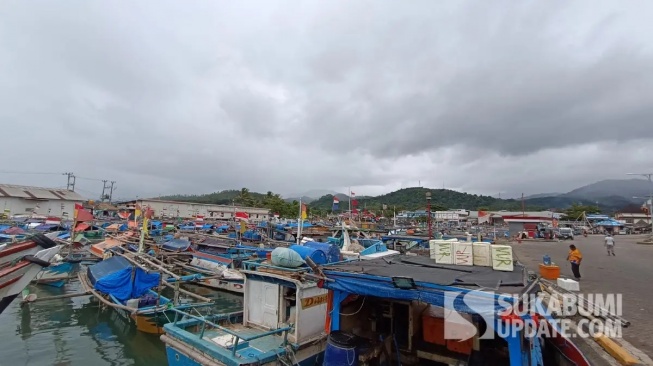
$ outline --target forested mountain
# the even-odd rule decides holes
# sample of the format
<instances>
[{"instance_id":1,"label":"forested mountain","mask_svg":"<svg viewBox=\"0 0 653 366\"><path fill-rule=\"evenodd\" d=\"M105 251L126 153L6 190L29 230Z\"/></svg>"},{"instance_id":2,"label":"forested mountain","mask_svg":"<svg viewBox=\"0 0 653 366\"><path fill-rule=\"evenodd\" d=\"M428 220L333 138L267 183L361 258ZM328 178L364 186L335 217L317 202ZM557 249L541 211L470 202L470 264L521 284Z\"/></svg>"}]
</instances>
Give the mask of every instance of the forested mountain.
<instances>
[{"instance_id":1,"label":"forested mountain","mask_svg":"<svg viewBox=\"0 0 653 366\"><path fill-rule=\"evenodd\" d=\"M522 204L520 200L509 199L505 200L487 196L464 193L445 189L431 189L419 187L406 188L386 194L374 197L357 197L358 205L359 209L381 209L383 205L387 205L388 209L407 210L424 209L426 206L426 192L431 192L431 210L461 209L478 210L476 209L500 210L521 210ZM333 195L326 195L310 204L311 207L319 208L325 210L331 209L333 202ZM340 210L345 211L348 209L348 197L345 195L339 195L340 205ZM535 207L526 200L526 209L541 209L541 207Z\"/></svg>"}]
</instances>

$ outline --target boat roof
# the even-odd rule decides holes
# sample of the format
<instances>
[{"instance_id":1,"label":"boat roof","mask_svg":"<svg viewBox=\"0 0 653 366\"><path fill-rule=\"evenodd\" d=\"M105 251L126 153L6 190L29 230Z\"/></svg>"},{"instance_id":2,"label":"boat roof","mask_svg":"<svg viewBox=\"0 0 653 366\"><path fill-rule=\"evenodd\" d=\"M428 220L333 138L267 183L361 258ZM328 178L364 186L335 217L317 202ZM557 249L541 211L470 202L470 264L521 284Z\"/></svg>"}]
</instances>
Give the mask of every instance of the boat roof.
<instances>
[{"instance_id":1,"label":"boat roof","mask_svg":"<svg viewBox=\"0 0 653 366\"><path fill-rule=\"evenodd\" d=\"M511 293L519 293L526 285L526 271L524 266L516 263L512 272L492 270L492 267L451 265L437 264L427 256L416 256L400 255L389 258L383 258L330 265L324 268L324 273L331 278L337 278L344 275L359 278L364 283L365 279L378 280L389 280L393 277L411 277L417 285L421 284L458 287L477 290L486 289Z\"/></svg>"},{"instance_id":2,"label":"boat roof","mask_svg":"<svg viewBox=\"0 0 653 366\"><path fill-rule=\"evenodd\" d=\"M388 240L395 239L402 240L423 241L427 241L430 239L427 237L420 236L400 235L386 235L381 237L381 240Z\"/></svg>"}]
</instances>

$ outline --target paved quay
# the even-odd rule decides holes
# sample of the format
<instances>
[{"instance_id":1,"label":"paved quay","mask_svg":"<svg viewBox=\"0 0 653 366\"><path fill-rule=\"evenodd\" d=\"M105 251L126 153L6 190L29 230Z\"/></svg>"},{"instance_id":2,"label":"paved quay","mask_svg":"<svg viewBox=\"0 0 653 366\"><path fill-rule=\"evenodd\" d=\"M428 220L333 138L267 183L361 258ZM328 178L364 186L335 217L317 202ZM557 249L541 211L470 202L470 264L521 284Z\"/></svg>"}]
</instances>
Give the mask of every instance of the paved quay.
<instances>
[{"instance_id":1,"label":"paved quay","mask_svg":"<svg viewBox=\"0 0 653 366\"><path fill-rule=\"evenodd\" d=\"M566 259L570 244L574 243L583 254L580 288L581 293L621 293L623 297L623 317L632 323L629 327L623 329L623 338L648 356L653 357L653 303L653 245L636 244L645 237L638 235L615 236L615 257L607 256L602 235L591 235L587 237L576 237L573 241L547 242L524 241L520 243L512 243L514 257L539 274L539 266L545 254L549 255L554 263L561 267L561 276L568 278L573 278L570 266Z\"/></svg>"}]
</instances>

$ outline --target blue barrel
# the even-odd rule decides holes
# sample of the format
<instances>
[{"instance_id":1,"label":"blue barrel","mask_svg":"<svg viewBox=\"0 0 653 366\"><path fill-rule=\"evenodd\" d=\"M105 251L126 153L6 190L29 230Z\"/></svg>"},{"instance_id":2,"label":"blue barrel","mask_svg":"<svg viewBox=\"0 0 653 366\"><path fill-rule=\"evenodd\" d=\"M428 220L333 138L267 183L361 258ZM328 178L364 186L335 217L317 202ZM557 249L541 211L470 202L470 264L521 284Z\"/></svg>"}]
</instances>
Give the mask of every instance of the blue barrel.
<instances>
[{"instance_id":1,"label":"blue barrel","mask_svg":"<svg viewBox=\"0 0 653 366\"><path fill-rule=\"evenodd\" d=\"M338 331L334 331L329 335L327 344L324 355L324 366L358 366L358 348L359 338L352 334Z\"/></svg>"},{"instance_id":2,"label":"blue barrel","mask_svg":"<svg viewBox=\"0 0 653 366\"><path fill-rule=\"evenodd\" d=\"M340 262L340 248L336 245L320 242L309 241L304 244L304 246L318 250L323 251L329 263Z\"/></svg>"},{"instance_id":3,"label":"blue barrel","mask_svg":"<svg viewBox=\"0 0 653 366\"><path fill-rule=\"evenodd\" d=\"M302 259L304 259L309 256L314 263L319 265L328 263L327 258L325 253L319 250L305 246L301 245L293 245L288 248L296 252L300 255Z\"/></svg>"},{"instance_id":4,"label":"blue barrel","mask_svg":"<svg viewBox=\"0 0 653 366\"><path fill-rule=\"evenodd\" d=\"M549 255L548 254L543 256L543 264L549 266L547 265L551 265L551 259Z\"/></svg>"}]
</instances>

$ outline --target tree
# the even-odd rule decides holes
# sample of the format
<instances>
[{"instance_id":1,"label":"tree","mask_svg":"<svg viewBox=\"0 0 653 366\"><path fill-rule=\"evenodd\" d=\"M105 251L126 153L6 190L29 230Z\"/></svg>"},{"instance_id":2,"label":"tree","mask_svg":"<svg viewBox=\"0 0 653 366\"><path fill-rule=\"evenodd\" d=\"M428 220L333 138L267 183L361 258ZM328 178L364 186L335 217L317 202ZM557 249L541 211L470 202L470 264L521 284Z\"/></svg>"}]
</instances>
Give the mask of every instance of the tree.
<instances>
[{"instance_id":1,"label":"tree","mask_svg":"<svg viewBox=\"0 0 653 366\"><path fill-rule=\"evenodd\" d=\"M576 220L581 217L583 213L588 214L596 214L601 213L600 208L596 206L584 205L577 203L573 203L569 208L564 211L568 220Z\"/></svg>"}]
</instances>

